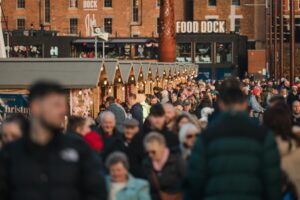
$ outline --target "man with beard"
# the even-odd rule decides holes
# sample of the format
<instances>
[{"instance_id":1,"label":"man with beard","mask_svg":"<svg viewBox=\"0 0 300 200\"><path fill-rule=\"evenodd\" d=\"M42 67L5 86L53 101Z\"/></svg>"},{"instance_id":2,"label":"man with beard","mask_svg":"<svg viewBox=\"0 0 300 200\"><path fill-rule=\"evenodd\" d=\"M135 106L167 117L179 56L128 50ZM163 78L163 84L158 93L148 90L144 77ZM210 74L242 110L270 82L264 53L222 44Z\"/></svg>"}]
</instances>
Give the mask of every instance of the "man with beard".
<instances>
[{"instance_id":1,"label":"man with beard","mask_svg":"<svg viewBox=\"0 0 300 200\"><path fill-rule=\"evenodd\" d=\"M61 200L106 199L106 191L103 177L100 172L101 167L101 163L88 146L81 140L67 134L62 134L62 128L67 112L67 100L65 92L61 86L53 82L39 82L30 87L29 104L31 111L31 117L30 128L24 131L24 137L6 146L0 153L0 200Z\"/></svg>"},{"instance_id":2,"label":"man with beard","mask_svg":"<svg viewBox=\"0 0 300 200\"><path fill-rule=\"evenodd\" d=\"M166 121L165 112L163 106L160 104L155 104L157 105L153 105L150 110L150 114L145 123L144 132L147 134L154 131L159 133L163 135L165 137L167 144L168 148L173 151L177 151L179 147L179 140L176 134L168 130L167 126L166 125Z\"/></svg>"}]
</instances>

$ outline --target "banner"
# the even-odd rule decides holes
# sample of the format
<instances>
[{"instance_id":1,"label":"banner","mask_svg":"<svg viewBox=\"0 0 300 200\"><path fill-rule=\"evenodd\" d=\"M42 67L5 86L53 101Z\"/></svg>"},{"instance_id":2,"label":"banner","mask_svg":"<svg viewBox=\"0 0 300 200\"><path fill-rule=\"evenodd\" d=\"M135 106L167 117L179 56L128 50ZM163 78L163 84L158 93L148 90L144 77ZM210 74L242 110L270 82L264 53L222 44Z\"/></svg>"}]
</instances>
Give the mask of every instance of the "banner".
<instances>
[{"instance_id":1,"label":"banner","mask_svg":"<svg viewBox=\"0 0 300 200\"><path fill-rule=\"evenodd\" d=\"M30 111L28 104L28 95L24 94L12 94L4 93L6 94L0 93L0 121L2 121L7 115L15 113L22 113L26 115L29 115Z\"/></svg>"}]
</instances>

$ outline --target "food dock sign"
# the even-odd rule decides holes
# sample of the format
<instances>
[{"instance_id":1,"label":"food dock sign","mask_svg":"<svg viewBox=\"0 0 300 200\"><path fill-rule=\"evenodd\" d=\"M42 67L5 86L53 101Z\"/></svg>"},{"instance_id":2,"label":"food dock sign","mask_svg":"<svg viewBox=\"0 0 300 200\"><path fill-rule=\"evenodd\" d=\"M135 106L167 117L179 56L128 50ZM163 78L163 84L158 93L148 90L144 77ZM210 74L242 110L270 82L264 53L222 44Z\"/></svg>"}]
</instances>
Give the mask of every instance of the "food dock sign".
<instances>
[{"instance_id":1,"label":"food dock sign","mask_svg":"<svg viewBox=\"0 0 300 200\"><path fill-rule=\"evenodd\" d=\"M224 21L214 20L216 21L177 21L176 24L176 33L182 34L186 33L190 34L197 33L225 33L226 31L226 22Z\"/></svg>"}]
</instances>

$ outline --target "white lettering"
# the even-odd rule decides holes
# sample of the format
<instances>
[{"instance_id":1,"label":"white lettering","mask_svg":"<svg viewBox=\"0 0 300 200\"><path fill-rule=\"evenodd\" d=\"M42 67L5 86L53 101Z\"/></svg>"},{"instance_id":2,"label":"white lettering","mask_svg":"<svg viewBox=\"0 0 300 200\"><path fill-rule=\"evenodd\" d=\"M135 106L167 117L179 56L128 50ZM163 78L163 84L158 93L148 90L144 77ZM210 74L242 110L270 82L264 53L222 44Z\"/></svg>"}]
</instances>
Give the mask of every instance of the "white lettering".
<instances>
[{"instance_id":1,"label":"white lettering","mask_svg":"<svg viewBox=\"0 0 300 200\"><path fill-rule=\"evenodd\" d=\"M193 31L193 23L189 21L188 23L187 21L187 33L192 33Z\"/></svg>"},{"instance_id":2,"label":"white lettering","mask_svg":"<svg viewBox=\"0 0 300 200\"><path fill-rule=\"evenodd\" d=\"M221 33L225 33L225 21L220 21L219 24L219 32Z\"/></svg>"},{"instance_id":3,"label":"white lettering","mask_svg":"<svg viewBox=\"0 0 300 200\"><path fill-rule=\"evenodd\" d=\"M180 27L181 23L182 22L178 21L176 23L176 33L181 33L180 29L181 25Z\"/></svg>"},{"instance_id":4,"label":"white lettering","mask_svg":"<svg viewBox=\"0 0 300 200\"><path fill-rule=\"evenodd\" d=\"M225 27L225 21L183 21L177 21L176 24L176 33L200 33L224 33L226 32Z\"/></svg>"},{"instance_id":5,"label":"white lettering","mask_svg":"<svg viewBox=\"0 0 300 200\"><path fill-rule=\"evenodd\" d=\"M202 33L206 33L207 32L206 21L201 21L201 31Z\"/></svg>"},{"instance_id":6,"label":"white lettering","mask_svg":"<svg viewBox=\"0 0 300 200\"><path fill-rule=\"evenodd\" d=\"M199 23L196 21L194 21L193 24L193 33L198 33L199 31Z\"/></svg>"},{"instance_id":7,"label":"white lettering","mask_svg":"<svg viewBox=\"0 0 300 200\"><path fill-rule=\"evenodd\" d=\"M83 1L83 8L86 9L97 9L97 0L87 0Z\"/></svg>"},{"instance_id":8,"label":"white lettering","mask_svg":"<svg viewBox=\"0 0 300 200\"><path fill-rule=\"evenodd\" d=\"M186 33L186 22L181 22L181 33Z\"/></svg>"}]
</instances>

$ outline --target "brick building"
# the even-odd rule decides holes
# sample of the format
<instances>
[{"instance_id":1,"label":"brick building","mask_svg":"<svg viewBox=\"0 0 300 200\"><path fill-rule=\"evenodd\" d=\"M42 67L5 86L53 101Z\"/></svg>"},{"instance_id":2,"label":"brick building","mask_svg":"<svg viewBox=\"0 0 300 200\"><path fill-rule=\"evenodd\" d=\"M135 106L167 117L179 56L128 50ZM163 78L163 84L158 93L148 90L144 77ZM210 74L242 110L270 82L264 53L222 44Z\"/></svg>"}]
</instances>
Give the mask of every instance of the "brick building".
<instances>
[{"instance_id":1,"label":"brick building","mask_svg":"<svg viewBox=\"0 0 300 200\"><path fill-rule=\"evenodd\" d=\"M159 0L149 0L145 1L141 0L42 0L38 1L32 0L2 0L4 14L7 18L9 30L20 29L39 29L41 23L46 30L56 30L60 36L79 35L83 37L87 37L91 36L91 31L93 26L104 26L106 31L109 32L111 37L158 37L157 28L157 24L159 16ZM176 0L176 19L182 19L183 13L182 9L184 0Z\"/></svg>"},{"instance_id":2,"label":"brick building","mask_svg":"<svg viewBox=\"0 0 300 200\"><path fill-rule=\"evenodd\" d=\"M18 35L30 35L30 30L37 30L54 31L55 35L67 38L63 43L60 39L52 40L46 37L26 39L11 37L10 45L13 49L22 43L28 49L34 42L39 52L44 51L37 57L43 57L56 56L81 56L81 52L92 52L94 48L94 41L91 35L94 26L104 27L105 31L110 33L110 41L106 46L106 56L121 59L132 59L136 58L157 59L158 55L157 49L159 24L160 0L37 0L2 0L4 20L3 28L14 32ZM265 0L175 0L175 21L225 21L225 32L206 34L177 34L177 49L176 54L177 62L196 62L204 71L214 69L209 73L216 75L219 69L247 68L247 49L254 49L261 50L265 48L266 23ZM296 22L296 31L299 35L300 21L300 0L295 0ZM284 0L285 26L289 30L288 20L289 9L288 0ZM102 43L99 43L99 55L101 55ZM50 41L57 41L54 44L44 44ZM70 36L74 37L73 41Z\"/></svg>"},{"instance_id":3,"label":"brick building","mask_svg":"<svg viewBox=\"0 0 300 200\"><path fill-rule=\"evenodd\" d=\"M42 0L38 1L30 0L2 0L2 4L5 16L7 20L9 30L20 29L39 29L42 23L46 30L56 30L61 36L70 35L79 35L83 37L87 37L91 36L91 28L94 26L104 26L106 31L111 33L111 37L131 37L135 36L144 37L158 37L159 0L149 0L145 1L139 0ZM262 40L263 36L262 31L264 24L264 7L255 5L262 4L265 0L174 0L175 4L175 20L226 20L226 32L237 32L248 37L251 40Z\"/></svg>"}]
</instances>

